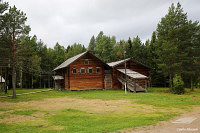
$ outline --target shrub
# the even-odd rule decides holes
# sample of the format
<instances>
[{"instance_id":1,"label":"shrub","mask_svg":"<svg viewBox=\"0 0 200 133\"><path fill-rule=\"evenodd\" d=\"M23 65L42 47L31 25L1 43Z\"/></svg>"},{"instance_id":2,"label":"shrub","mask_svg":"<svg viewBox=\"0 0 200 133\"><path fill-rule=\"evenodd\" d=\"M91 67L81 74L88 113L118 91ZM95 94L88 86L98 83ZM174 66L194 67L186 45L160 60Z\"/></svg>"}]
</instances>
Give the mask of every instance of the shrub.
<instances>
[{"instance_id":1,"label":"shrub","mask_svg":"<svg viewBox=\"0 0 200 133\"><path fill-rule=\"evenodd\" d=\"M173 79L173 90L172 90L174 94L184 94L185 93L184 84L184 83L180 75L175 75L175 77Z\"/></svg>"}]
</instances>

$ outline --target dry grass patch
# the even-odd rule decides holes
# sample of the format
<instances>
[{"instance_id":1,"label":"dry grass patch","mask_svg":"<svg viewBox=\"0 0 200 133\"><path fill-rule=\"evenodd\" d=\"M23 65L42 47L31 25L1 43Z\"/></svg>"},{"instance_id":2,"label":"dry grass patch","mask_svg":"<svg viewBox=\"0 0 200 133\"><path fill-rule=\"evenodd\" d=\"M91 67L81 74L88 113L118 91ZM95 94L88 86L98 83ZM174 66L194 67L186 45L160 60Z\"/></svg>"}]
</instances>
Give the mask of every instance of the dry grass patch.
<instances>
[{"instance_id":1,"label":"dry grass patch","mask_svg":"<svg viewBox=\"0 0 200 133\"><path fill-rule=\"evenodd\" d=\"M0 120L0 123L13 123L31 121L35 120L37 118L41 118L45 117L45 113L42 112L48 112L48 115L55 115L60 111L64 110L65 109L72 109L81 110L87 112L91 114L101 114L110 115L110 113L118 114L126 116L132 115L153 116L151 115L155 116L164 115L161 113L166 112L178 113L176 112L182 113L183 110L174 108L161 108L150 105L146 105L133 103L133 100L111 100L89 99L84 99L74 98L65 97L61 98L50 98L44 99L40 101L31 101L15 103L4 102L0 103L0 108L14 108L15 110L6 111L4 112L0 112L0 114L9 114L4 118ZM35 113L28 115L30 116L25 116L20 114L20 111L26 111L28 109L33 110L37 110L40 111ZM15 112L19 112L18 116L17 114L16 116Z\"/></svg>"},{"instance_id":2,"label":"dry grass patch","mask_svg":"<svg viewBox=\"0 0 200 133\"><path fill-rule=\"evenodd\" d=\"M129 100L110 100L90 99L84 99L70 98L67 97L63 98L51 98L45 99L41 101L31 101L26 103L26 107L27 106L30 108L37 109L37 110L54 112L65 109L71 109L71 108L80 110L85 111L91 113L97 113L114 112L118 114L126 113L131 112L133 113L138 111L147 113L154 112L155 110L153 106L149 105L134 104ZM25 106L25 103L23 103L23 106Z\"/></svg>"},{"instance_id":3,"label":"dry grass patch","mask_svg":"<svg viewBox=\"0 0 200 133\"><path fill-rule=\"evenodd\" d=\"M0 123L17 123L22 122L29 121L34 119L35 118L31 116L17 115L13 115L11 114L6 117L2 119L0 119Z\"/></svg>"}]
</instances>

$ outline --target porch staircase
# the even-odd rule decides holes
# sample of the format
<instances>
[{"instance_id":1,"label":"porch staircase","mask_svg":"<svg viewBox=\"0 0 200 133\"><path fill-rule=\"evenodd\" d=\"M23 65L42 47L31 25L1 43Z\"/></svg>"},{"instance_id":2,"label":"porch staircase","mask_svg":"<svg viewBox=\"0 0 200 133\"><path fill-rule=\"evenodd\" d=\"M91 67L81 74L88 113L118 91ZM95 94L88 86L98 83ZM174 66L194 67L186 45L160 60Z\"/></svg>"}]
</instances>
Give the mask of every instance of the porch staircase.
<instances>
[{"instance_id":1,"label":"porch staircase","mask_svg":"<svg viewBox=\"0 0 200 133\"><path fill-rule=\"evenodd\" d=\"M147 90L138 84L131 81L132 80L127 80L127 89L132 92L147 92ZM119 77L118 80L124 87L125 84L125 79L121 77Z\"/></svg>"}]
</instances>

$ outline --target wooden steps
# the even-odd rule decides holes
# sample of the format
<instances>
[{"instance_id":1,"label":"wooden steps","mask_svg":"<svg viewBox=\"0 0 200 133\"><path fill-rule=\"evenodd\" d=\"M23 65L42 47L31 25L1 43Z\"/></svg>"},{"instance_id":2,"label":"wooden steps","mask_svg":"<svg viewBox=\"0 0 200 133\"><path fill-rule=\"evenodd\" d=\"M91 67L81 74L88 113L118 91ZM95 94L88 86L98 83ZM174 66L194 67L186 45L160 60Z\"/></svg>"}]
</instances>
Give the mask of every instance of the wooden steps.
<instances>
[{"instance_id":1,"label":"wooden steps","mask_svg":"<svg viewBox=\"0 0 200 133\"><path fill-rule=\"evenodd\" d=\"M131 91L132 92L146 92L147 90L136 83L133 82L129 80L127 80L127 89ZM125 79L123 78L118 78L119 82L122 83L123 87L125 84Z\"/></svg>"}]
</instances>

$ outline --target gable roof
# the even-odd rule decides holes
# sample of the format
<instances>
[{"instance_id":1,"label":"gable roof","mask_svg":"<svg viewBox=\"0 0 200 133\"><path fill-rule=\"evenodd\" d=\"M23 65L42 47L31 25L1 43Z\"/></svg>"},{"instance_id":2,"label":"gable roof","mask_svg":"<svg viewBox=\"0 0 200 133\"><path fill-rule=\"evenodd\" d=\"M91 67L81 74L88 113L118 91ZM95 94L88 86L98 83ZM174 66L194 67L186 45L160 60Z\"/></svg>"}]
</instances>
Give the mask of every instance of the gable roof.
<instances>
[{"instance_id":1,"label":"gable roof","mask_svg":"<svg viewBox=\"0 0 200 133\"><path fill-rule=\"evenodd\" d=\"M54 71L68 66L75 61L87 53L89 52L87 51L85 52L84 52L75 56L68 59L64 62L54 69Z\"/></svg>"},{"instance_id":2,"label":"gable roof","mask_svg":"<svg viewBox=\"0 0 200 133\"><path fill-rule=\"evenodd\" d=\"M126 61L132 60L133 61L145 67L149 68L151 68L147 66L131 58L128 58L123 60L117 61L115 62L107 63L110 67L114 67L124 63Z\"/></svg>"},{"instance_id":3,"label":"gable roof","mask_svg":"<svg viewBox=\"0 0 200 133\"><path fill-rule=\"evenodd\" d=\"M103 63L105 65L109 67L110 67L110 66L98 58L94 55L88 51L84 52L75 56L68 59L60 65L53 70L54 71L58 70L59 69L65 68L65 67L69 66L69 65L77 60L88 53L90 53L91 57L92 56Z\"/></svg>"}]
</instances>

